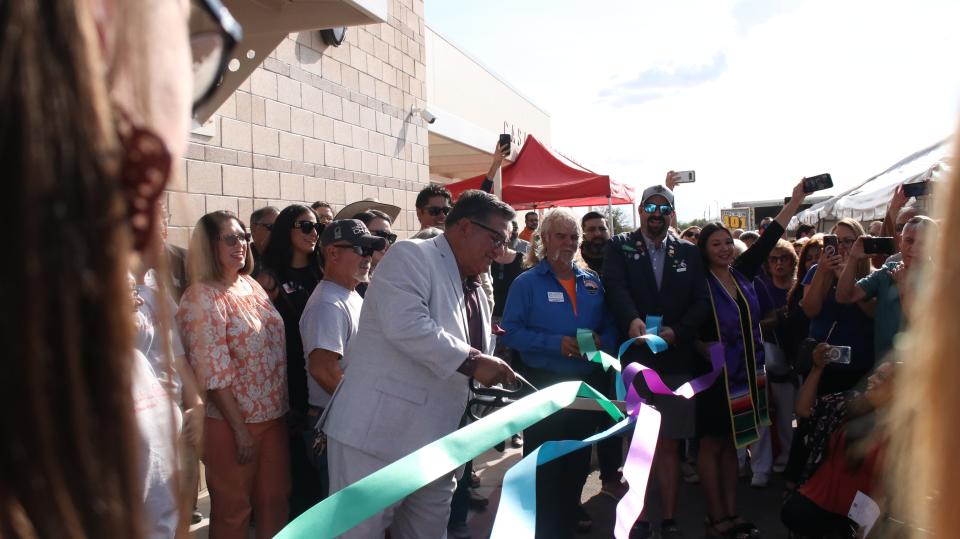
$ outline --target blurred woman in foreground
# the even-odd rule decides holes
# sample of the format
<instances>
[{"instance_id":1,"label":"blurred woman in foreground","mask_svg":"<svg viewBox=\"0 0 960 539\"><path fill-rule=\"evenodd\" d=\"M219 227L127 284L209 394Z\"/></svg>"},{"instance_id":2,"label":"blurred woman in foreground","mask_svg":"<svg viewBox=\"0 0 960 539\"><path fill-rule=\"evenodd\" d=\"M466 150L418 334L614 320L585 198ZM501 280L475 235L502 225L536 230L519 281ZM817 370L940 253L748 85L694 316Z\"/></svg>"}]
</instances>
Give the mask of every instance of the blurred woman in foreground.
<instances>
[{"instance_id":1,"label":"blurred woman in foreground","mask_svg":"<svg viewBox=\"0 0 960 539\"><path fill-rule=\"evenodd\" d=\"M894 514L906 518L908 528L905 537L949 536L960 528L960 469L956 464L956 451L960 444L960 429L955 428L960 410L960 392L956 389L960 376L960 363L955 358L960 345L960 334L957 330L956 308L960 303L960 288L956 283L960 270L960 251L955 247L955 235L942 232L927 250L937 255L936 264L929 265L922 280L923 284L908 309L911 330L895 345L909 375L909 383L900 384L895 392L892 414L892 455L889 460L891 488ZM941 220L941 231L954 231L960 224L960 168L955 168L952 179L937 192L934 214Z\"/></svg>"},{"instance_id":2,"label":"blurred woman in foreground","mask_svg":"<svg viewBox=\"0 0 960 539\"><path fill-rule=\"evenodd\" d=\"M172 168L184 153L191 106L207 96L227 63L218 61L230 48L222 46L194 51L194 65L204 78L193 80L191 66L191 17L214 13L229 18L225 10L192 10L188 1L131 0L49 0L42 2L0 2L0 138L0 166L4 172L0 195L5 204L5 229L10 259L0 266L0 301L7 315L1 330L5 372L0 378L0 405L6 411L0 429L0 536L81 537L141 537L155 524L145 518L143 461L147 442L135 421L133 328L126 272L132 250L143 248L154 238L155 208ZM215 49L217 62L205 61Z\"/></svg>"}]
</instances>

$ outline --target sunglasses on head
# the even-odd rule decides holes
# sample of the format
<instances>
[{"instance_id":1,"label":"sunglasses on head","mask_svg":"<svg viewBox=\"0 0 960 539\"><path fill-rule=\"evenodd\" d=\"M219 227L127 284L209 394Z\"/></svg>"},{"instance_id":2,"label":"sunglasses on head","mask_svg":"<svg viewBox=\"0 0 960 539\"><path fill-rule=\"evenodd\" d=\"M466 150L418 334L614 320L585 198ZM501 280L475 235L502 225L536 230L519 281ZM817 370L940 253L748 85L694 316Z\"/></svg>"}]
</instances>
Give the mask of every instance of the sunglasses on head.
<instances>
[{"instance_id":1,"label":"sunglasses on head","mask_svg":"<svg viewBox=\"0 0 960 539\"><path fill-rule=\"evenodd\" d=\"M316 231L318 235L322 233L325 227L324 224L307 220L304 220L295 222L292 228L298 229L304 234L309 234L314 231Z\"/></svg>"},{"instance_id":2,"label":"sunglasses on head","mask_svg":"<svg viewBox=\"0 0 960 539\"><path fill-rule=\"evenodd\" d=\"M389 245L391 245L396 242L398 235L384 231L372 231L371 234L375 236L380 237L385 239Z\"/></svg>"},{"instance_id":3,"label":"sunglasses on head","mask_svg":"<svg viewBox=\"0 0 960 539\"><path fill-rule=\"evenodd\" d=\"M244 244L248 244L251 239L251 233L244 233L242 234L235 234L221 235L219 239L225 243L228 247L232 247L236 246L238 241L242 241Z\"/></svg>"},{"instance_id":4,"label":"sunglasses on head","mask_svg":"<svg viewBox=\"0 0 960 539\"><path fill-rule=\"evenodd\" d=\"M439 207L431 206L425 208L429 215L436 217L443 213L444 216L448 215L452 208L449 206L445 206Z\"/></svg>"},{"instance_id":5,"label":"sunglasses on head","mask_svg":"<svg viewBox=\"0 0 960 539\"><path fill-rule=\"evenodd\" d=\"M662 216L670 215L673 211L673 207L668 204L659 205L655 203L645 203L642 207L644 212L649 214L653 214L659 209Z\"/></svg>"},{"instance_id":6,"label":"sunglasses on head","mask_svg":"<svg viewBox=\"0 0 960 539\"><path fill-rule=\"evenodd\" d=\"M375 251L372 247L367 247L355 245L333 245L333 247L341 249L350 249L359 256L364 257L372 257Z\"/></svg>"}]
</instances>

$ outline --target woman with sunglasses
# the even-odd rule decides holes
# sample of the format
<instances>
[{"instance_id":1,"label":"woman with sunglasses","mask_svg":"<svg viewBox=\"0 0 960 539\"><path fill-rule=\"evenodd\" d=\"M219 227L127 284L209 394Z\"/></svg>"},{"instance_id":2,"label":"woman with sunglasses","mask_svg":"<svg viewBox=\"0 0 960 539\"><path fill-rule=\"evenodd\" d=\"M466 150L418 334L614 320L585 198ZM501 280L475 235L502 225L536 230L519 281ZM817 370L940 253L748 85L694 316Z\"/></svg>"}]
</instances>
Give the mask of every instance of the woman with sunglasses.
<instances>
[{"instance_id":1,"label":"woman with sunglasses","mask_svg":"<svg viewBox=\"0 0 960 539\"><path fill-rule=\"evenodd\" d=\"M699 238L701 231L701 227L695 226L691 226L681 231L680 238L689 242L696 244Z\"/></svg>"},{"instance_id":2,"label":"woman with sunglasses","mask_svg":"<svg viewBox=\"0 0 960 539\"><path fill-rule=\"evenodd\" d=\"M193 231L188 258L192 284L185 292L176 317L188 359L208 397L203 458L211 500L210 537L246 537L251 512L256 514L256 538L265 538L274 536L287 523L290 485L288 443L288 432L284 420L288 407L284 327L283 320L259 283L249 276L253 263L249 247L250 235L241 221L231 212L217 211L201 217Z\"/></svg>"},{"instance_id":3,"label":"woman with sunglasses","mask_svg":"<svg viewBox=\"0 0 960 539\"><path fill-rule=\"evenodd\" d=\"M311 430L308 425L307 378L299 322L308 299L322 277L320 256L316 248L323 225L319 225L319 216L312 208L300 204L292 204L283 209L275 220L269 242L261 258L261 271L257 277L284 321L287 364L287 385L290 409L287 420L289 430L291 478L290 519L294 518L323 498L322 486L310 463L308 449L304 436Z\"/></svg>"},{"instance_id":4,"label":"woman with sunglasses","mask_svg":"<svg viewBox=\"0 0 960 539\"><path fill-rule=\"evenodd\" d=\"M791 199L764 231L763 235L744 253L735 257L731 231L720 223L709 224L702 230L698 243L704 263L709 272L707 279L712 307L712 313L701 332L701 340L706 343L719 341L724 351L724 376L720 376L712 386L697 396L697 431L701 438L698 466L708 508L707 536L746 538L760 536L756 526L737 515L736 496L738 472L737 449L745 447L759 440L761 428L770 425L763 350L759 322L762 316L757 292L753 283L770 254L782 236L789 219L795 214L806 195L802 180L794 187Z\"/></svg>"},{"instance_id":5,"label":"woman with sunglasses","mask_svg":"<svg viewBox=\"0 0 960 539\"><path fill-rule=\"evenodd\" d=\"M873 302L863 302L855 304L841 304L836 301L837 280L846 263L857 264L857 279L870 274L870 260L850 260L849 254L854 242L865 233L860 223L853 219L842 219L831 229L831 236L827 236L818 263L812 266L802 280L804 291L800 305L810 321L808 336L818 342L851 347L851 360L849 364L831 363L825 367L819 389L822 395L849 390L864 379L875 363L873 338Z\"/></svg>"}]
</instances>

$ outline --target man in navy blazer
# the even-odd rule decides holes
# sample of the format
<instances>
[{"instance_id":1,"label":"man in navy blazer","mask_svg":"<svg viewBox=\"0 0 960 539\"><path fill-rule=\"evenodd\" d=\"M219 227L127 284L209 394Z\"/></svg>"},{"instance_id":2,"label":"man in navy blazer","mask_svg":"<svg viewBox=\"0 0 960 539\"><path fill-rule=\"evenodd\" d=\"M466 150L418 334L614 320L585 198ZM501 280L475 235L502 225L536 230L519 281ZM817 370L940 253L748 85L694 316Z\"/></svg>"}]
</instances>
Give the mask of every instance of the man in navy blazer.
<instances>
[{"instance_id":1,"label":"man in navy blazer","mask_svg":"<svg viewBox=\"0 0 960 539\"><path fill-rule=\"evenodd\" d=\"M669 234L668 229L674 209L674 194L664 186L654 185L643 192L639 209L640 229L614 237L605 248L603 280L608 306L624 339L645 334L647 315L662 316L659 334L670 346L665 352L654 355L644 346L632 346L624 355L624 364L638 361L656 370L671 388L675 388L707 369L707 364L697 355L694 344L701 326L708 317L711 310L703 263L698 248ZM673 518L679 485L679 462L678 441L695 437L695 402L679 397L655 395L649 400L662 414L661 430L653 465L662 500L664 521L660 526L664 537L672 537L680 533ZM649 536L649 523L642 520L636 524L638 536Z\"/></svg>"}]
</instances>

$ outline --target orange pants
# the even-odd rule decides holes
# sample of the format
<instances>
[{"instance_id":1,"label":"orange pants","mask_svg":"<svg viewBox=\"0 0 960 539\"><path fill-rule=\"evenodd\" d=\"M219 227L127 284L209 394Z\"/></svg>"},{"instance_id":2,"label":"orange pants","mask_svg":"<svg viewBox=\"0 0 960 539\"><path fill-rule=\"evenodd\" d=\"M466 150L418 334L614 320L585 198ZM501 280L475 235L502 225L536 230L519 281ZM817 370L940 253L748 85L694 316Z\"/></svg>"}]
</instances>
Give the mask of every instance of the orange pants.
<instances>
[{"instance_id":1,"label":"orange pants","mask_svg":"<svg viewBox=\"0 0 960 539\"><path fill-rule=\"evenodd\" d=\"M247 537L251 510L255 513L256 539L266 539L272 537L284 527L288 518L288 497L290 489L288 439L287 429L283 418L245 425L256 442L256 457L245 465L239 464L233 431L226 421L207 417L205 423L204 459L206 479L211 501L211 509L209 535L211 539L230 539Z\"/></svg>"}]
</instances>

